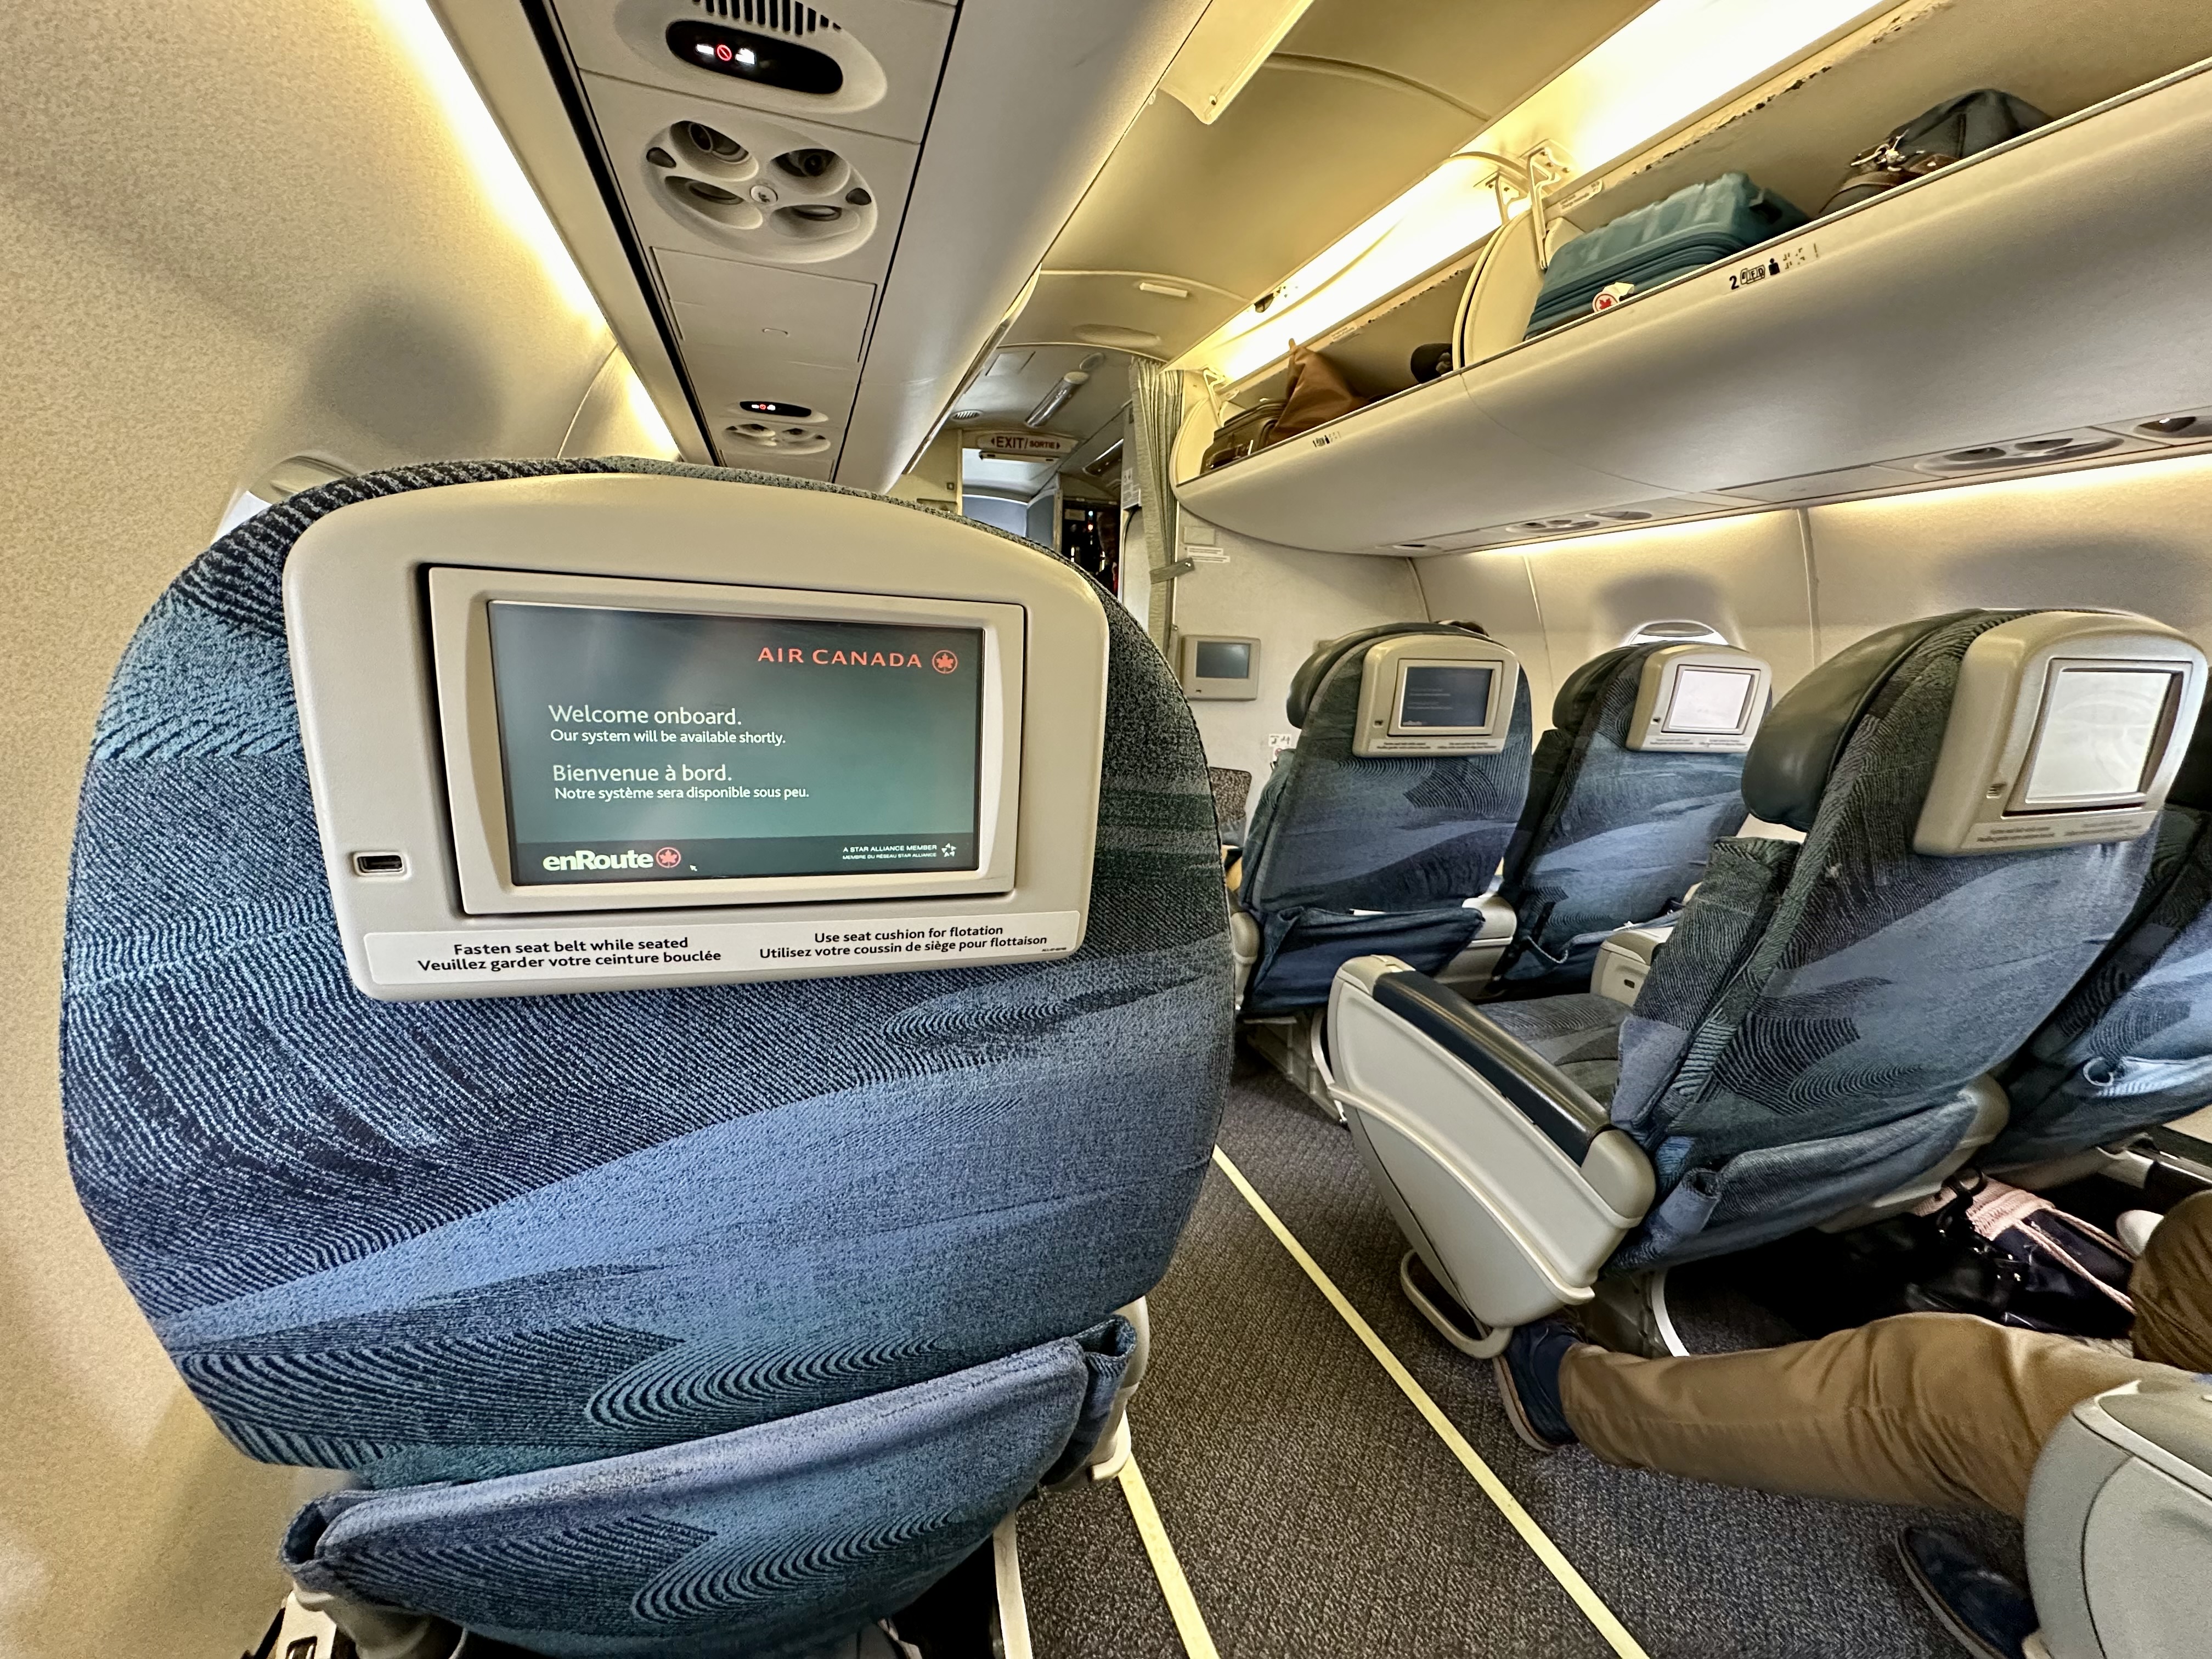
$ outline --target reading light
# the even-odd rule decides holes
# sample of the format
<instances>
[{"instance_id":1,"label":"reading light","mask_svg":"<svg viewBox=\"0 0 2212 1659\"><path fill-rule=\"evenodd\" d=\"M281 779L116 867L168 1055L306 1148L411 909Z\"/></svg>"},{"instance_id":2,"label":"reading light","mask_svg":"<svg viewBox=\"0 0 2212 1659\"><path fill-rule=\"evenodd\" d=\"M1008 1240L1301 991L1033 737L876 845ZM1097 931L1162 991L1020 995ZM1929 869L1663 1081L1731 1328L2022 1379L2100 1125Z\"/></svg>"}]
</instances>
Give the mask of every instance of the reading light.
<instances>
[{"instance_id":1,"label":"reading light","mask_svg":"<svg viewBox=\"0 0 2212 1659\"><path fill-rule=\"evenodd\" d=\"M1477 155L1524 156L1547 147L1563 179L1586 178L1868 18L1893 9L1895 0L1869 6L1864 0L1659 0L1498 119L1407 192L1322 252L1270 293L1268 305L1243 308L1170 366L1188 372L1214 371L1232 386L1271 371L1285 358L1292 341L1311 340L1465 252L1501 226L1496 162Z\"/></svg>"}]
</instances>

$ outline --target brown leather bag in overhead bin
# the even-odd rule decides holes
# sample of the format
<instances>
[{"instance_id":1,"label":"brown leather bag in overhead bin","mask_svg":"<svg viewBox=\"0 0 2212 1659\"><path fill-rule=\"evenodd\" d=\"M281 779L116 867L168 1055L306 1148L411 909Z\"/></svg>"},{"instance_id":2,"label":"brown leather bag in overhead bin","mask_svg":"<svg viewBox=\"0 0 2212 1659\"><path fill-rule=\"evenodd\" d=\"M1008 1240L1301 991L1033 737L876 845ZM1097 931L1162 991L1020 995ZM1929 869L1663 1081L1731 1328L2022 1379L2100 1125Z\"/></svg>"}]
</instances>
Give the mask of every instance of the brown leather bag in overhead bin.
<instances>
[{"instance_id":1,"label":"brown leather bag in overhead bin","mask_svg":"<svg viewBox=\"0 0 2212 1659\"><path fill-rule=\"evenodd\" d=\"M1290 371L1283 409L1263 442L1271 444L1310 430L1363 407L1370 399L1352 391L1337 366L1320 352L1294 343L1290 349Z\"/></svg>"}]
</instances>

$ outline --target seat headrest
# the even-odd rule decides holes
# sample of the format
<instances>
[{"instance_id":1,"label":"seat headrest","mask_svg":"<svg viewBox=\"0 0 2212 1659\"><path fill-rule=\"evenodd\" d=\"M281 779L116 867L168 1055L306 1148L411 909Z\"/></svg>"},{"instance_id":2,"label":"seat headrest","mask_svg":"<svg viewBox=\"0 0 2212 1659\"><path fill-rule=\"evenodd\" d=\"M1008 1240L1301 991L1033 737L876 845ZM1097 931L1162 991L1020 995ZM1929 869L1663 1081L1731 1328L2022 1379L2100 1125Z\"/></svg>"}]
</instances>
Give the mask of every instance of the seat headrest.
<instances>
[{"instance_id":1,"label":"seat headrest","mask_svg":"<svg viewBox=\"0 0 2212 1659\"><path fill-rule=\"evenodd\" d=\"M1335 665L1352 653L1379 640L1408 634L1457 634L1488 637L1478 623L1450 621L1402 622L1380 624L1351 633L1318 646L1295 673L1285 703L1286 716L1294 728L1303 729L1313 699Z\"/></svg>"},{"instance_id":2,"label":"seat headrest","mask_svg":"<svg viewBox=\"0 0 2212 1659\"><path fill-rule=\"evenodd\" d=\"M2010 611L1972 610L1898 624L1861 641L1817 668L1777 704L1755 740L1744 770L1744 800L1756 817L1809 832L1838 761L1884 686L1937 634L1962 622L1978 624L1963 644L1945 723L1913 838L1914 851L1939 857L2134 838L2149 828L2183 760L2205 691L2204 653L2173 629L2131 613L2083 611Z\"/></svg>"},{"instance_id":3,"label":"seat headrest","mask_svg":"<svg viewBox=\"0 0 2212 1659\"><path fill-rule=\"evenodd\" d=\"M1804 832L1809 832L1831 775L1849 737L1881 686L1915 647L1942 627L1980 613L1964 610L1893 625L1856 642L1817 666L1786 694L1769 713L1746 760L1741 785L1746 805L1754 817Z\"/></svg>"},{"instance_id":4,"label":"seat headrest","mask_svg":"<svg viewBox=\"0 0 2212 1659\"><path fill-rule=\"evenodd\" d=\"M2166 794L2167 804L2203 812L2212 812L2212 691L2208 691L2205 702L2200 708L2196 727Z\"/></svg>"}]
</instances>

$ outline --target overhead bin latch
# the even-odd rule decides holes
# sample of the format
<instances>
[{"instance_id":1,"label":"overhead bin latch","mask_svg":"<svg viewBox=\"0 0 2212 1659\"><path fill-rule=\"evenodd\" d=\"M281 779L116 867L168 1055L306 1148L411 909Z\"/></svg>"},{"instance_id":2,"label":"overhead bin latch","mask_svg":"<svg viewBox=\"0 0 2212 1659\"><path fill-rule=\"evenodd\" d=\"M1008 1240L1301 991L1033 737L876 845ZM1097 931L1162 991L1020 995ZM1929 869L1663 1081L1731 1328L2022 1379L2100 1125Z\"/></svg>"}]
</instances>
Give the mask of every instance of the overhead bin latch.
<instances>
[{"instance_id":1,"label":"overhead bin latch","mask_svg":"<svg viewBox=\"0 0 2212 1659\"><path fill-rule=\"evenodd\" d=\"M1500 229L1509 222L1509 190L1520 195L1528 204L1540 270L1548 266L1548 228L1545 193L1567 176L1566 167L1547 141L1534 147L1518 158L1482 149L1468 149L1455 152L1458 156L1489 161L1494 168L1489 181L1496 203Z\"/></svg>"}]
</instances>

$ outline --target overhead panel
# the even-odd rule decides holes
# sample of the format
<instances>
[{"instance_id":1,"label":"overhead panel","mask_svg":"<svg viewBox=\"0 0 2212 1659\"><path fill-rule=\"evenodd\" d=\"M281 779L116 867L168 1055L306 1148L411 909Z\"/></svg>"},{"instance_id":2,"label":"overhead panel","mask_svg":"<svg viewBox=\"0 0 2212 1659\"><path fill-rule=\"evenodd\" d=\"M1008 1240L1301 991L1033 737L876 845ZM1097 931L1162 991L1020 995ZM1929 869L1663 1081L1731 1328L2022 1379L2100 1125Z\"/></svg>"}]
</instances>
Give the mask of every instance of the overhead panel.
<instances>
[{"instance_id":1,"label":"overhead panel","mask_svg":"<svg viewBox=\"0 0 2212 1659\"><path fill-rule=\"evenodd\" d=\"M923 137L954 15L953 8L921 0L835 0L825 9L773 0L562 0L556 6L570 51L579 68L671 91L698 92L704 84L724 88L719 95L751 108L912 141Z\"/></svg>"},{"instance_id":2,"label":"overhead panel","mask_svg":"<svg viewBox=\"0 0 2212 1659\"><path fill-rule=\"evenodd\" d=\"M727 463L827 477L843 441L877 296L889 268L950 29L951 10L925 0L855 0L828 11L782 0L565 0L558 10L603 157L659 296L714 450Z\"/></svg>"}]
</instances>

